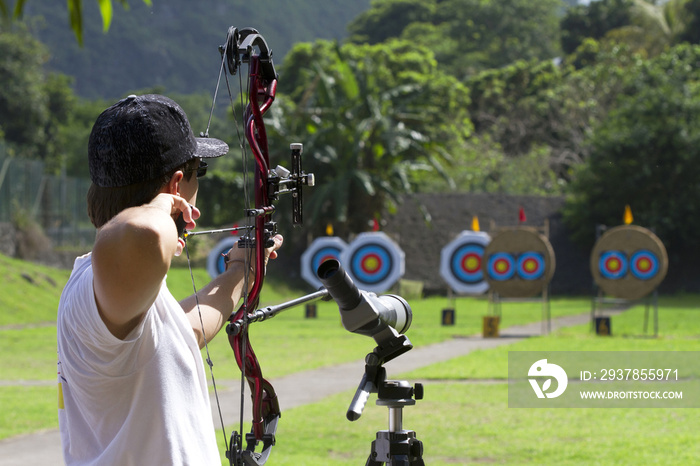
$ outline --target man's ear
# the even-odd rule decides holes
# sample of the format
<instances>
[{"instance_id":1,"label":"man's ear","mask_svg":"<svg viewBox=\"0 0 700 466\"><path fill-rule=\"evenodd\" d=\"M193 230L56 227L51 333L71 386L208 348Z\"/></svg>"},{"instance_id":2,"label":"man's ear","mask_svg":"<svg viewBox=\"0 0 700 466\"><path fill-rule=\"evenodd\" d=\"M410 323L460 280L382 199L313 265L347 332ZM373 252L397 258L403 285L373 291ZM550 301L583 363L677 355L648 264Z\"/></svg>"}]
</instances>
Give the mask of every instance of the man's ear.
<instances>
[{"instance_id":1,"label":"man's ear","mask_svg":"<svg viewBox=\"0 0 700 466\"><path fill-rule=\"evenodd\" d=\"M180 189L180 183L184 176L184 174L180 169L173 174L168 182L164 187L165 192L169 194L175 195L179 195Z\"/></svg>"}]
</instances>

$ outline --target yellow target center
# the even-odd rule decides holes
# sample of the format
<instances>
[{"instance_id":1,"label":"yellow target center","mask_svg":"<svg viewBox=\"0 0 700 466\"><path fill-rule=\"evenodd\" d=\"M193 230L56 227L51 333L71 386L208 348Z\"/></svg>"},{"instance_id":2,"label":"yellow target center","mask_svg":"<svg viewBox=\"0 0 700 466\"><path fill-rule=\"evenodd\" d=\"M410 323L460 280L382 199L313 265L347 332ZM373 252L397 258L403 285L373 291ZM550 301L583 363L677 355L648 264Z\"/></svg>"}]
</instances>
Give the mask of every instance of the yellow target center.
<instances>
[{"instance_id":1,"label":"yellow target center","mask_svg":"<svg viewBox=\"0 0 700 466\"><path fill-rule=\"evenodd\" d=\"M495 264L497 272L502 272L507 271L508 267L508 264L504 261L499 261Z\"/></svg>"},{"instance_id":2,"label":"yellow target center","mask_svg":"<svg viewBox=\"0 0 700 466\"><path fill-rule=\"evenodd\" d=\"M469 257L466 261L465 263L467 271L468 270L474 270L479 266L479 262L477 258L473 257Z\"/></svg>"},{"instance_id":3,"label":"yellow target center","mask_svg":"<svg viewBox=\"0 0 700 466\"><path fill-rule=\"evenodd\" d=\"M364 262L364 268L369 271L376 271L379 267L379 262L377 258L373 257L368 257Z\"/></svg>"}]
</instances>

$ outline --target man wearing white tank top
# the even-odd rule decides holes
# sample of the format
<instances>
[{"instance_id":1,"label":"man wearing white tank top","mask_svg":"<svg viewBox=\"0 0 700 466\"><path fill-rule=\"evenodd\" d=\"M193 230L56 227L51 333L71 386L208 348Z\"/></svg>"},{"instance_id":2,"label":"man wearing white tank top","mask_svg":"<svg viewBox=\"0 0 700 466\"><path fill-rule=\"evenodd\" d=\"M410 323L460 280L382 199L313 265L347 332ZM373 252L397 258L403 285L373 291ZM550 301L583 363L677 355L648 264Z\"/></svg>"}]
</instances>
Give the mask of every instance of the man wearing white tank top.
<instances>
[{"instance_id":1,"label":"man wearing white tank top","mask_svg":"<svg viewBox=\"0 0 700 466\"><path fill-rule=\"evenodd\" d=\"M177 303L164 282L173 257L183 252L184 242L180 237L184 224L190 230L201 212L195 207L200 178L206 173L206 158L219 157L229 150L224 142L210 138L195 138L183 110L173 101L161 95L129 96L105 110L98 118L91 133L88 152L92 183L88 195L88 212L98 232L92 252L77 259L70 278L62 294L58 312L58 347L59 421L65 462L69 465L220 465L200 348L220 330L242 296L245 281L244 250L234 247L228 254L227 269L198 293L199 311L193 296ZM273 259L282 243L281 235L274 238L275 245L266 252Z\"/></svg>"}]
</instances>

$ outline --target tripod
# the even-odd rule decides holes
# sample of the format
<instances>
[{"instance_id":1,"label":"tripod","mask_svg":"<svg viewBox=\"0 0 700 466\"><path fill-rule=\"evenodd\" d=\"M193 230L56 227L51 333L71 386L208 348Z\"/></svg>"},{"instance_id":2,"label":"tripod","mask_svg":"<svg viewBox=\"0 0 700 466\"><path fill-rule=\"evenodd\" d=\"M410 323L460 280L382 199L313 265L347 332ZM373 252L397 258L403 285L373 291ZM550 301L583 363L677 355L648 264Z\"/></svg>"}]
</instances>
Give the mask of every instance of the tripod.
<instances>
[{"instance_id":1,"label":"tripod","mask_svg":"<svg viewBox=\"0 0 700 466\"><path fill-rule=\"evenodd\" d=\"M387 406L389 413L388 430L378 431L365 466L380 466L384 464L391 466L424 466L422 442L417 439L415 431L403 430L403 407L415 405L416 401L423 398L423 386L417 383L414 388L406 381L386 380L386 370L381 364L411 349L412 345L403 334L384 347L378 346L366 358L365 372L351 404L347 412L347 418L351 421L359 420L370 393L378 393L376 404L380 406Z\"/></svg>"},{"instance_id":2,"label":"tripod","mask_svg":"<svg viewBox=\"0 0 700 466\"><path fill-rule=\"evenodd\" d=\"M403 406L415 405L416 400L423 399L423 388L421 384L416 384L414 389L407 381L389 381L383 382L378 391L378 398L376 404L382 406L387 406L389 411L389 430L378 431L372 445L371 452L365 466L380 466L384 463L393 466L424 466L422 442L417 439L415 431L403 430Z\"/></svg>"}]
</instances>

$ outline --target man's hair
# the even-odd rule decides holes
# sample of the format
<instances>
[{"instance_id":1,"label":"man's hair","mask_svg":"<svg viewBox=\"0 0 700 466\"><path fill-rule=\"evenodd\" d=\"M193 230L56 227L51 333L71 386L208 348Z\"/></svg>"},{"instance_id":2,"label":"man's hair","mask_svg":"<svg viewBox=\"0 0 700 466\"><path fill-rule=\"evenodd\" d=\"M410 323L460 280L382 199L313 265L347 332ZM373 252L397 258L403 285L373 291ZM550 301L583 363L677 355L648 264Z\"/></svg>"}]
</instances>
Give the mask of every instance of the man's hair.
<instances>
[{"instance_id":1,"label":"man's hair","mask_svg":"<svg viewBox=\"0 0 700 466\"><path fill-rule=\"evenodd\" d=\"M193 158L180 167L165 175L157 178L121 187L101 187L92 182L87 195L87 210L92 223L96 228L100 228L120 212L131 207L136 207L148 203L154 199L162 187L168 183L174 173L179 170L184 171L184 179L189 181L195 174L198 158Z\"/></svg>"}]
</instances>

